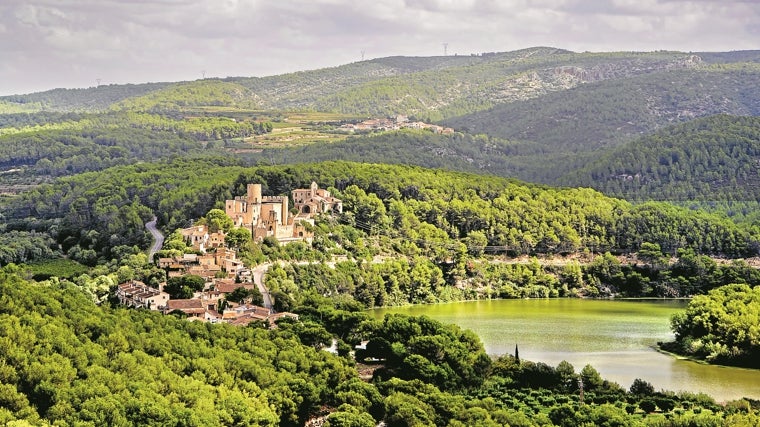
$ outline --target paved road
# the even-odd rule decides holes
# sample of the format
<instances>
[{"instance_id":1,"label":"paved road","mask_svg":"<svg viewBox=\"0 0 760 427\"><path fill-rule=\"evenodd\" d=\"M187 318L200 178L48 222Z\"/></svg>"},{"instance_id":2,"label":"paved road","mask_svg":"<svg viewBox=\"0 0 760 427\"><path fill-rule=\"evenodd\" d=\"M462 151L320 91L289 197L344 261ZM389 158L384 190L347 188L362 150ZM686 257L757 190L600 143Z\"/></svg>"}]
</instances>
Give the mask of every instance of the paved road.
<instances>
[{"instance_id":1,"label":"paved road","mask_svg":"<svg viewBox=\"0 0 760 427\"><path fill-rule=\"evenodd\" d=\"M156 228L156 223L157 219L154 215L153 219L145 224L146 229L151 233L154 239L154 242L149 252L149 260L152 261L154 254L162 248L164 240L163 234Z\"/></svg>"},{"instance_id":2,"label":"paved road","mask_svg":"<svg viewBox=\"0 0 760 427\"><path fill-rule=\"evenodd\" d=\"M263 304L265 308L273 309L271 297L268 290L264 284L263 278L266 273L271 265L270 263L268 263L259 265L252 269L253 280L263 297Z\"/></svg>"}]
</instances>

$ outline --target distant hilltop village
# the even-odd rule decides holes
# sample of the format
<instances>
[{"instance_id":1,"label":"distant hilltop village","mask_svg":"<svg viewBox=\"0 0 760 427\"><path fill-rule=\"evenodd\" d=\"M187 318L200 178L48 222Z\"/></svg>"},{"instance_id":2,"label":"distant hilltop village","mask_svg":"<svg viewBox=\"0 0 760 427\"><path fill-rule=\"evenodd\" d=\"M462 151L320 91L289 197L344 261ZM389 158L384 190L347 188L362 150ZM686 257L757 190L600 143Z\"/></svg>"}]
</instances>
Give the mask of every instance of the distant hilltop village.
<instances>
[{"instance_id":1,"label":"distant hilltop village","mask_svg":"<svg viewBox=\"0 0 760 427\"><path fill-rule=\"evenodd\" d=\"M303 223L304 221L312 225L317 214L333 212L342 213L342 201L332 196L329 191L319 188L316 182L312 182L309 189L296 189L292 191L292 197L296 214L292 216L288 206L289 201L287 196L262 196L262 184L247 184L247 194L225 202L225 212L232 220L235 226L250 229L254 240L259 241L271 236L283 243L298 240L312 241L313 234L307 230Z\"/></svg>"},{"instance_id":2,"label":"distant hilltop village","mask_svg":"<svg viewBox=\"0 0 760 427\"><path fill-rule=\"evenodd\" d=\"M413 129L428 129L435 133L442 134L451 134L455 131L451 128L420 122L413 122L409 121L408 117L404 115L398 115L392 118L369 119L358 123L351 123L342 125L338 129L345 132L366 131L380 131L399 130L404 128Z\"/></svg>"}]
</instances>

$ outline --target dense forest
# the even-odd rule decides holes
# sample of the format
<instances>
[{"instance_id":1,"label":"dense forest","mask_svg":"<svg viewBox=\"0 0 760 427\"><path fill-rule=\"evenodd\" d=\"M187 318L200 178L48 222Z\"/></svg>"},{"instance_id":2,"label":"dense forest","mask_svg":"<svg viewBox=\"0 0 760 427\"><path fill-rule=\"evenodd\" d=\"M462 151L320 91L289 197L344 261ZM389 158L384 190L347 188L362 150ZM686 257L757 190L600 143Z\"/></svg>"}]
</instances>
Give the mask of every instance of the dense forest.
<instances>
[{"instance_id":1,"label":"dense forest","mask_svg":"<svg viewBox=\"0 0 760 427\"><path fill-rule=\"evenodd\" d=\"M0 115L0 167L7 170L0 178L0 184L9 185L29 183L50 178L106 169L113 166L178 157L208 155L229 156L228 148L236 144L231 141L272 132L272 123L253 119L237 120L213 115L189 117L180 113L168 114L155 114L128 112L103 114L60 113L45 113Z\"/></svg>"},{"instance_id":2,"label":"dense forest","mask_svg":"<svg viewBox=\"0 0 760 427\"><path fill-rule=\"evenodd\" d=\"M740 117L724 115L718 115L692 121L681 125L667 128L630 143L599 158L588 166L573 173L563 180L567 185L589 186L609 194L631 200L654 199L668 200L755 201L760 200L760 164L760 119L756 117Z\"/></svg>"},{"instance_id":3,"label":"dense forest","mask_svg":"<svg viewBox=\"0 0 760 427\"><path fill-rule=\"evenodd\" d=\"M437 134L428 130L404 130L352 136L341 142L319 143L297 147L269 148L257 153L252 153L245 155L254 162L267 162L277 164L291 164L340 160L356 162L415 165L425 167L510 177L522 175L524 170L530 167L525 162L526 154L536 154L539 148L528 144L505 141L483 135L474 136L458 132L448 135Z\"/></svg>"},{"instance_id":4,"label":"dense forest","mask_svg":"<svg viewBox=\"0 0 760 427\"><path fill-rule=\"evenodd\" d=\"M384 420L388 425L519 426L596 424L601 425L681 426L692 425L755 425L758 421L749 401L741 399L721 406L704 394L655 392L651 384L638 379L627 388L603 380L591 365L578 371L566 361L554 367L505 355L493 360L486 355L478 338L473 333L427 319L393 315L372 321L367 314L338 299L329 300L313 295L310 303L298 308L300 320L280 321L276 330L255 324L248 327L205 324L150 312L97 305L73 282L52 280L36 285L18 278L14 265L0 269L0 353L3 363L0 369L0 422L16 425L240 425L297 426L320 415L331 426L373 426ZM355 359L372 364L372 381L360 380ZM334 339L339 343L337 354L322 350ZM578 398L577 379L582 378L585 393L582 403ZM363 350L351 350L360 339L369 341Z\"/></svg>"}]
</instances>

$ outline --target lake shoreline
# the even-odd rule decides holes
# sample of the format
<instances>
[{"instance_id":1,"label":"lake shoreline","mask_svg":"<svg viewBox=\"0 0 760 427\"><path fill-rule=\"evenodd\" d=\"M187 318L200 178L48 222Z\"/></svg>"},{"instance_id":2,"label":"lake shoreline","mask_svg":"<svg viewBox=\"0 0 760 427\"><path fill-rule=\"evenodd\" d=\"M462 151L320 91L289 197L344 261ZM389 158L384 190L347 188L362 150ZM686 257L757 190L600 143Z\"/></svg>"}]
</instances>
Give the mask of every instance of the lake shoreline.
<instances>
[{"instance_id":1,"label":"lake shoreline","mask_svg":"<svg viewBox=\"0 0 760 427\"><path fill-rule=\"evenodd\" d=\"M659 389L707 394L719 401L728 401L747 397L760 400L760 371L750 369L714 365L690 360L675 354L670 354L658 348L656 343L674 340L669 320L673 313L685 310L689 298L672 299L668 298L534 298L530 299L498 299L462 301L457 303L419 304L369 310L375 318L382 319L386 313L397 313L415 316L424 316L470 330L477 334L489 355L496 356L514 353L515 343L519 345L521 358L554 366L564 359L578 369L588 364L597 369L604 378L627 387L637 378L648 381Z\"/></svg>"},{"instance_id":2,"label":"lake shoreline","mask_svg":"<svg viewBox=\"0 0 760 427\"><path fill-rule=\"evenodd\" d=\"M742 369L755 372L760 372L760 368L746 366L733 364L717 363L710 362L706 360L668 350L662 344L666 345L675 343L675 340L670 342L658 342L657 345L652 346L652 348L660 353L670 356L678 360L683 360L709 366L737 369Z\"/></svg>"}]
</instances>

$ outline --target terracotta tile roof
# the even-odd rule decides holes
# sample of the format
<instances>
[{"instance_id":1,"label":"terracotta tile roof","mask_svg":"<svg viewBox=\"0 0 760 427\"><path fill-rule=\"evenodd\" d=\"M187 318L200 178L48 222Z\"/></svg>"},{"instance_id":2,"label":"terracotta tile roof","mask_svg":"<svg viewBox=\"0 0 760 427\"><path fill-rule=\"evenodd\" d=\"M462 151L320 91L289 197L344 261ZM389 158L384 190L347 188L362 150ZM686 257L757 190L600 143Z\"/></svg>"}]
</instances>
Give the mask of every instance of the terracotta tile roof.
<instances>
[{"instance_id":1,"label":"terracotta tile roof","mask_svg":"<svg viewBox=\"0 0 760 427\"><path fill-rule=\"evenodd\" d=\"M205 304L202 300L198 299L172 299L167 302L167 308L170 310L178 310L201 309L205 309Z\"/></svg>"},{"instance_id":2,"label":"terracotta tile roof","mask_svg":"<svg viewBox=\"0 0 760 427\"><path fill-rule=\"evenodd\" d=\"M217 282L215 286L216 290L222 293L230 293L237 289L242 287L246 289L253 289L253 285L249 283L235 283L233 279L232 283L226 283L228 282L221 283Z\"/></svg>"},{"instance_id":3,"label":"terracotta tile roof","mask_svg":"<svg viewBox=\"0 0 760 427\"><path fill-rule=\"evenodd\" d=\"M239 326L246 326L255 321L262 321L266 320L266 317L263 318L251 316L243 316L229 322L228 323L232 325Z\"/></svg>"}]
</instances>

